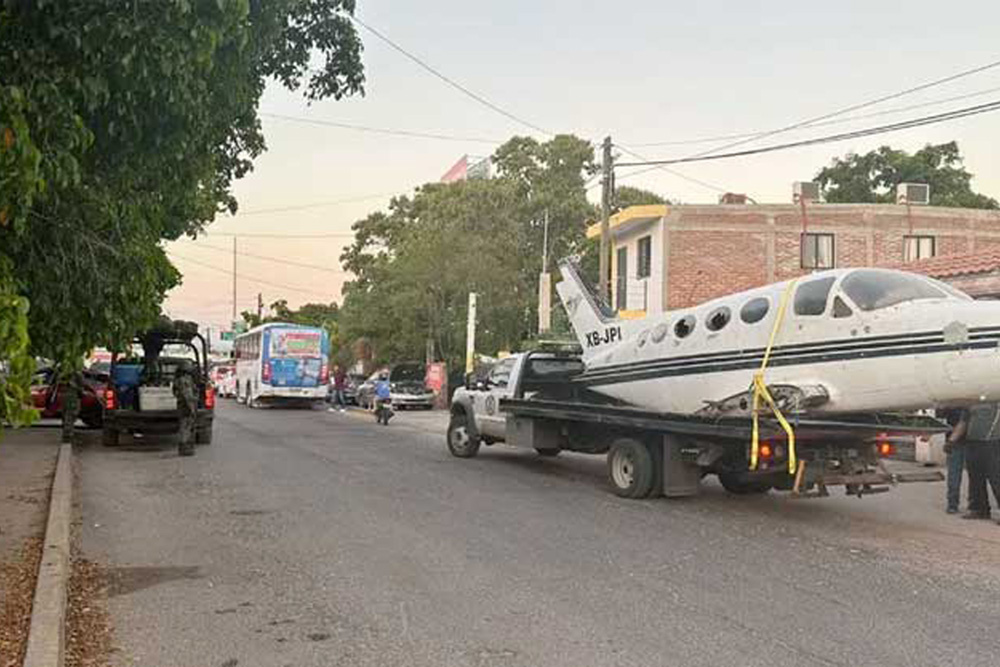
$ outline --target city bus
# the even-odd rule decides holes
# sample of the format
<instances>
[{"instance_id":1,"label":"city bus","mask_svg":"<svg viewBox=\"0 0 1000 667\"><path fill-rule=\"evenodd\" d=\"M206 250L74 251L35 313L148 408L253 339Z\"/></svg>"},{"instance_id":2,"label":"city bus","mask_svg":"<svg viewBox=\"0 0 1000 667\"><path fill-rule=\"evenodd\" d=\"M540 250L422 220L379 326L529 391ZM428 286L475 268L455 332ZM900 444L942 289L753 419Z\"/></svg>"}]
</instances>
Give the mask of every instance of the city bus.
<instances>
[{"instance_id":1,"label":"city bus","mask_svg":"<svg viewBox=\"0 0 1000 667\"><path fill-rule=\"evenodd\" d=\"M283 323L267 323L238 336L235 341L236 371L236 401L251 407L258 407L266 403L316 403L324 401L327 395L329 376L328 358L329 352L329 336L322 328Z\"/></svg>"}]
</instances>

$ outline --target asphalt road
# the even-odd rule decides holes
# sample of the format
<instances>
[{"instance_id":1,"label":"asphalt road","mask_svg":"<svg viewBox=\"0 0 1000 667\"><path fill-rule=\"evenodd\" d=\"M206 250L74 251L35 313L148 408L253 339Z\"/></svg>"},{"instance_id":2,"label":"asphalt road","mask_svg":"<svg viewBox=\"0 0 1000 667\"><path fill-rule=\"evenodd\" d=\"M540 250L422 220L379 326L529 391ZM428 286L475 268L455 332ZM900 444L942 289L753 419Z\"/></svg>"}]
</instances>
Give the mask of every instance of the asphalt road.
<instances>
[{"instance_id":1,"label":"asphalt road","mask_svg":"<svg viewBox=\"0 0 1000 667\"><path fill-rule=\"evenodd\" d=\"M193 458L177 459L173 445L81 449L79 463L83 554L109 567L113 583L109 602L120 663L156 666L323 665L503 666L820 665L997 665L1000 657L1000 526L946 517L941 510L942 485L911 485L881 497L795 501L781 495L736 499L710 483L697 499L629 501L612 496L605 484L603 459L571 455L548 460L506 448L488 448L475 460L452 459L426 416L403 413L387 428L359 416L306 411L248 410L226 402L218 409L215 442Z\"/></svg>"}]
</instances>

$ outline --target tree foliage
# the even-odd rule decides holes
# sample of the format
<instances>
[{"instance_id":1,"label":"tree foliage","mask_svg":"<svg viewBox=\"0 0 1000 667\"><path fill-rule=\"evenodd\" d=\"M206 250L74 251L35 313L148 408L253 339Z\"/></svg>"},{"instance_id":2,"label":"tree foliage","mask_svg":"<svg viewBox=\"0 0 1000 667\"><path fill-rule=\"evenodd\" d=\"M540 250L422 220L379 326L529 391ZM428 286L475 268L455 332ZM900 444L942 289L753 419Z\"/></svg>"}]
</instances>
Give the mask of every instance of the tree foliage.
<instances>
[{"instance_id":1,"label":"tree foliage","mask_svg":"<svg viewBox=\"0 0 1000 667\"><path fill-rule=\"evenodd\" d=\"M593 170L593 148L586 142L570 135L560 135L547 142L517 136L500 147L493 157L499 175L494 179L423 185L413 197L394 198L387 211L375 212L354 224L355 242L341 255L342 265L356 277L345 286L340 333L346 345L361 339L381 361L423 359L430 341L435 357L457 365L464 356L468 293L478 293L477 347L491 352L515 348L533 332L537 318L537 279L542 267L543 222L548 214L548 257L561 257L581 250L589 210L583 179Z\"/></svg>"},{"instance_id":2,"label":"tree foliage","mask_svg":"<svg viewBox=\"0 0 1000 667\"><path fill-rule=\"evenodd\" d=\"M619 211L632 206L658 204L670 204L669 200L651 191L636 187L630 186L620 186L615 188L614 201L615 205L614 210Z\"/></svg>"},{"instance_id":3,"label":"tree foliage","mask_svg":"<svg viewBox=\"0 0 1000 667\"><path fill-rule=\"evenodd\" d=\"M843 158L835 158L831 165L820 170L815 179L823 188L826 201L841 203L895 203L897 185L904 182L925 183L930 186L930 204L938 206L991 209L999 208L997 200L971 190L972 175L964 168L959 148L955 141L942 144L928 145L912 154L886 146L862 155L849 154Z\"/></svg>"},{"instance_id":4,"label":"tree foliage","mask_svg":"<svg viewBox=\"0 0 1000 667\"><path fill-rule=\"evenodd\" d=\"M221 210L236 211L232 182L250 172L254 160L265 148L256 108L269 78L312 99L338 98L362 91L361 45L348 14L354 10L354 0L247 0L132 2L113 0L0 0L0 260L7 260L9 271L0 273L0 289L27 298L31 352L73 367L94 344L118 346L157 317L164 294L181 280L162 249L162 241L197 235ZM12 347L0 347L0 362L15 354ZM317 52L324 59L321 69L313 68Z\"/></svg>"}]
</instances>

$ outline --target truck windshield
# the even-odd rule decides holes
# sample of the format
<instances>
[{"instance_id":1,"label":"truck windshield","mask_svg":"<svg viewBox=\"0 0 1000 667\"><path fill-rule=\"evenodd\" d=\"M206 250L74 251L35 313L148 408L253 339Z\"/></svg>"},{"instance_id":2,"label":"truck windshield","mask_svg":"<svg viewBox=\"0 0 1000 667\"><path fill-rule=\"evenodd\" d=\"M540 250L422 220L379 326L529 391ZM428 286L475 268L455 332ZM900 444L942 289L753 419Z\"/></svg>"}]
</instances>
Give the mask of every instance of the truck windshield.
<instances>
[{"instance_id":1,"label":"truck windshield","mask_svg":"<svg viewBox=\"0 0 1000 667\"><path fill-rule=\"evenodd\" d=\"M898 272L870 269L862 269L851 272L842 282L842 288L861 310L870 311L886 308L900 303L913 300L946 298L947 294L924 279L917 276Z\"/></svg>"}]
</instances>

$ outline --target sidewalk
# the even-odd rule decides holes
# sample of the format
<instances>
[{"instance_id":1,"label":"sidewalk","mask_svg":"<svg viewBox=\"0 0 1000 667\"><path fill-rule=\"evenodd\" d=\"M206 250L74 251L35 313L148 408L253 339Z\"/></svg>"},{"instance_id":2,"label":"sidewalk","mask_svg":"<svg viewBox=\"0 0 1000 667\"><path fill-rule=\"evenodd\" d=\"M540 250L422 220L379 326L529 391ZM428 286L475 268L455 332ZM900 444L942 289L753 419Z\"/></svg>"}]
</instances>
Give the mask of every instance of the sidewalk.
<instances>
[{"instance_id":1,"label":"sidewalk","mask_svg":"<svg viewBox=\"0 0 1000 667\"><path fill-rule=\"evenodd\" d=\"M56 428L37 427L29 429L6 430L0 444L0 667L15 667L20 665L28 628L46 518L50 487L59 446L60 431Z\"/></svg>"}]
</instances>

